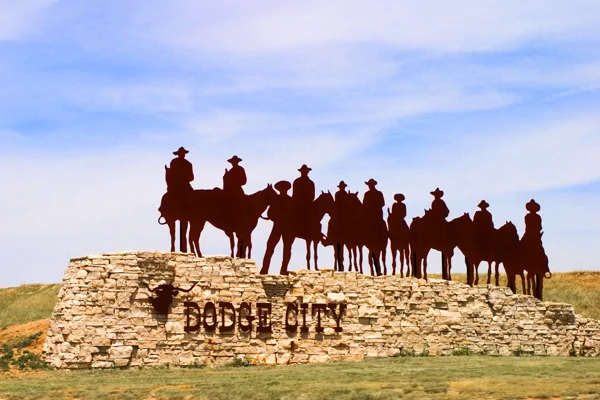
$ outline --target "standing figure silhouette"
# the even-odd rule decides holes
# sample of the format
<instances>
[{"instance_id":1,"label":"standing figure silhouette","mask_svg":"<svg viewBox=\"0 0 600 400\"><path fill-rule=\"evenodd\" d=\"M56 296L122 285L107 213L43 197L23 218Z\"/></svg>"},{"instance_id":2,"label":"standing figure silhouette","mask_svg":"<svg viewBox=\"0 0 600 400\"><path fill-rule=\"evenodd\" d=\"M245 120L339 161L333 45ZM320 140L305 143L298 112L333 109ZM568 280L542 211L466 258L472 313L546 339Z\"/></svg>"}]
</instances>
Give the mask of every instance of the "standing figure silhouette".
<instances>
[{"instance_id":1,"label":"standing figure silhouette","mask_svg":"<svg viewBox=\"0 0 600 400\"><path fill-rule=\"evenodd\" d=\"M399 193L394 195L394 200L397 201L393 204L391 212L388 207L388 224L390 244L392 253L392 262L393 274L396 275L396 253L399 252L400 263L400 274L403 278L403 271L405 262L407 267L406 276L410 276L410 234L409 227L405 219L407 213L406 206L403 202L406 197L402 194Z\"/></svg>"},{"instance_id":2,"label":"standing figure silhouette","mask_svg":"<svg viewBox=\"0 0 600 400\"><path fill-rule=\"evenodd\" d=\"M388 273L385 264L387 241L388 236L387 229L383 216L383 209L385 202L382 192L376 189L377 181L371 179L364 183L370 188L364 195L363 199L364 221L365 243L369 251L368 259L371 270L371 274L381 275L380 260L380 256L383 262L383 274Z\"/></svg>"},{"instance_id":3,"label":"standing figure silhouette","mask_svg":"<svg viewBox=\"0 0 600 400\"><path fill-rule=\"evenodd\" d=\"M313 202L315 199L315 183L307 176L312 169L305 164L298 170L301 174L301 176L294 180L292 196L294 211L294 216L295 222L294 227L297 231L297 234L301 236L305 236L308 229L310 229L310 225L313 220L312 216L313 206Z\"/></svg>"},{"instance_id":4,"label":"standing figure silhouette","mask_svg":"<svg viewBox=\"0 0 600 400\"><path fill-rule=\"evenodd\" d=\"M287 244L294 239L293 232L293 216L292 199L287 193L291 187L290 181L279 181L273 186L279 193L269 207L267 214L268 219L273 221L273 225L272 230L269 236L260 274L267 274L269 269L272 256L277 245L282 237L284 244L284 252L281 270L281 274L287 275L287 268L291 255L291 246Z\"/></svg>"},{"instance_id":5,"label":"standing figure silhouette","mask_svg":"<svg viewBox=\"0 0 600 400\"><path fill-rule=\"evenodd\" d=\"M493 250L495 231L492 214L486 209L490 206L484 199L477 205L481 210L476 211L473 217L474 240L475 240L474 246L477 254L476 259L477 264L481 261L486 261L488 264L488 275L487 284L489 285L491 282L492 264L494 260L494 252ZM496 263L496 286L498 283L498 263ZM476 265L475 270L477 271L479 265Z\"/></svg>"}]
</instances>

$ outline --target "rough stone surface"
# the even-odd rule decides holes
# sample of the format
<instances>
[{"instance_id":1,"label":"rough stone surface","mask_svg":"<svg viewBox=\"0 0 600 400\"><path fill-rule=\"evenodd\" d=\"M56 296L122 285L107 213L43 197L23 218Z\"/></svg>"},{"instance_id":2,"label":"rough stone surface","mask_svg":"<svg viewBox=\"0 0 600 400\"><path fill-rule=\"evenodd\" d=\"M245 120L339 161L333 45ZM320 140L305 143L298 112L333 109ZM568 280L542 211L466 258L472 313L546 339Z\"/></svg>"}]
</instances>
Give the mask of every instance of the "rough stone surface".
<instances>
[{"instance_id":1,"label":"rough stone surface","mask_svg":"<svg viewBox=\"0 0 600 400\"><path fill-rule=\"evenodd\" d=\"M289 276L260 275L253 261L222 256L198 258L190 254L153 252L125 252L72 258L65 273L43 351L47 363L60 368L108 368L112 367L204 364L211 365L231 362L235 356L266 364L314 363L335 360L360 360L370 357L383 357L427 352L431 355L449 355L458 350L500 355L520 354L598 356L600 352L600 322L576 315L570 304L542 302L530 296L513 294L508 288L491 286L472 288L460 282L432 279L428 281L392 276L375 277L329 270L292 272ZM251 315L257 317L256 302L271 303L272 333L257 333L258 319L254 319L251 332L243 333L236 321L234 333L218 332L221 322L219 302L232 302L239 320L239 307L242 302L251 304ZM207 332L201 323L198 331L186 332L186 301L197 302L202 313L205 304L211 300L217 307L217 330L213 333ZM185 289L195 280L199 283L188 293L180 293L173 299L168 317L157 313L149 301L150 293L144 283L153 288L166 282ZM285 327L286 308L288 302L309 303L306 319L307 332L289 333ZM340 322L342 332L335 332L335 315L328 310L322 317L323 333L316 333L317 315L311 312L312 304L318 304L347 305ZM191 314L191 325L196 324L196 314ZM300 329L303 317L300 313L297 317ZM230 324L230 315L226 313L225 325ZM291 313L289 322L293 324L297 319Z\"/></svg>"}]
</instances>

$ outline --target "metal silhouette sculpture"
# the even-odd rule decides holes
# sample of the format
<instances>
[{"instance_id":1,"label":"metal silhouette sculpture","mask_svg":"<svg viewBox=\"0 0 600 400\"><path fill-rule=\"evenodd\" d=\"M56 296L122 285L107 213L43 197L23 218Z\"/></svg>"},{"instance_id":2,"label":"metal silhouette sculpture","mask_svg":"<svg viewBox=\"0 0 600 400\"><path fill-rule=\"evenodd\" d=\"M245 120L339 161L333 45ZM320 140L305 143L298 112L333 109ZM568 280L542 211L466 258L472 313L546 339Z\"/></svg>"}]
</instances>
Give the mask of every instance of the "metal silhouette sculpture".
<instances>
[{"instance_id":1,"label":"metal silhouette sculpture","mask_svg":"<svg viewBox=\"0 0 600 400\"><path fill-rule=\"evenodd\" d=\"M230 241L231 257L234 257L234 249L236 247L235 257L251 258L252 243L251 236L258 223L260 217L272 203L277 193L269 183L266 188L250 195L229 197L224 191L219 189L207 190L194 190L191 198L190 211L190 245L194 253L198 256L202 256L200 245L200 237L206 222L221 230L226 234ZM237 246L234 242L237 238Z\"/></svg>"},{"instance_id":2,"label":"metal silhouette sculpture","mask_svg":"<svg viewBox=\"0 0 600 400\"><path fill-rule=\"evenodd\" d=\"M526 204L526 208L529 212L525 217L525 232L520 241L520 250L521 260L527 272L527 291L538 299L542 300L543 282L544 277L550 279L552 275L549 269L549 262L542 243L542 238L543 234L541 217L538 213L542 207L532 199Z\"/></svg>"},{"instance_id":3,"label":"metal silhouette sculpture","mask_svg":"<svg viewBox=\"0 0 600 400\"><path fill-rule=\"evenodd\" d=\"M371 179L364 183L370 188L365 193L363 199L363 225L359 227L360 231L364 232L364 244L368 250L368 259L371 272L372 275L379 275L387 273L386 262L386 251L388 239L388 230L383 215L383 208L385 204L383 193L375 188L377 181Z\"/></svg>"},{"instance_id":4,"label":"metal silhouette sculpture","mask_svg":"<svg viewBox=\"0 0 600 400\"><path fill-rule=\"evenodd\" d=\"M478 267L480 263L484 261L488 263L488 273L487 284L489 285L491 281L492 265L496 260L496 285L499 285L498 280L498 266L493 249L495 230L492 214L486 209L490 206L484 199L477 205L481 210L476 211L473 217L474 239L475 248L477 256L475 260L474 258L476 276L475 285L478 285Z\"/></svg>"},{"instance_id":5,"label":"metal silhouette sculpture","mask_svg":"<svg viewBox=\"0 0 600 400\"><path fill-rule=\"evenodd\" d=\"M279 241L283 241L283 259L279 274L287 274L294 239L303 239L306 243L306 267L311 270L311 259L318 271L318 244L334 247L334 270L344 271L344 252L348 250L348 270L363 273L363 248L367 249L371 275L387 274L386 259L388 239L392 256L392 274L396 274L396 253L400 259L400 276L404 276L404 263L407 276L427 279L427 257L431 250L440 251L442 258L442 279L451 280L452 258L455 248L459 248L465 257L468 284L472 286L479 283L478 267L482 261L488 263L488 284L492 283L492 268L495 275L494 283L499 286L499 267L504 267L511 290L517 292L516 278L520 275L523 291L542 300L543 280L551 277L549 262L542 243L542 227L539 204L532 199L526 204L525 233L520 239L515 225L508 221L496 230L487 201L481 200L472 220L468 212L448 222L449 210L443 199L444 192L438 188L430 193L435 197L423 216L413 218L409 226L405 219L407 215L404 195L397 193L391 210L387 208L387 220L383 217L384 196L376 187L377 181L371 179L364 183L370 188L364 193L362 203L357 192L348 192L346 182L340 181L336 195L324 191L316 198L315 185L308 175L312 169L305 164L298 169L301 175L292 182L279 180L274 188L269 184L262 190L247 196L243 188L248 182L246 172L240 164L243 160L236 155L227 160L233 166L223 174L223 188L193 190L191 183L194 179L193 166L185 157L189 151L182 147L172 153L177 156L164 171L168 190L161 198L159 224L169 226L171 251L175 251L175 224L180 221L180 251L187 252L188 248L198 256L203 256L200 247L200 236L207 222L224 232L230 240L231 256L251 258L252 234L261 218L272 221L273 227L266 246L261 273L268 273L272 256ZM326 236L322 231L322 220L327 213L330 217ZM157 298L166 299L168 289L165 285ZM165 300L156 300L162 311ZM170 287L171 293L181 289Z\"/></svg>"},{"instance_id":6,"label":"metal silhouette sculpture","mask_svg":"<svg viewBox=\"0 0 600 400\"><path fill-rule=\"evenodd\" d=\"M442 198L445 193L438 188L431 193L434 197L430 210L425 210L424 216L413 220L410 227L411 233L411 247L412 267L415 272L415 277L419 278L424 277L426 280L427 258L429 251L433 249L441 252L442 264L442 278L450 281L451 260L455 245L451 237L449 224L446 219L449 214L449 210Z\"/></svg>"},{"instance_id":7,"label":"metal silhouette sculpture","mask_svg":"<svg viewBox=\"0 0 600 400\"><path fill-rule=\"evenodd\" d=\"M167 316L173 299L175 297L181 292L189 292L196 286L197 282L193 282L192 286L188 289L184 289L176 287L171 284L162 284L152 289L144 282L141 283L146 286L147 289L155 295L150 297L150 301L157 313Z\"/></svg>"},{"instance_id":8,"label":"metal silhouette sculpture","mask_svg":"<svg viewBox=\"0 0 600 400\"><path fill-rule=\"evenodd\" d=\"M185 155L190 152L183 147L181 147L172 154L179 156L172 160L169 167L165 166L165 178L167 185L167 191L163 196L159 210L161 214L158 222L162 225L167 224L169 228L171 239L171 252L175 252L175 225L176 221L180 221L180 251L187 252L187 248L186 235L188 227L189 202L193 189L190 183L194 180L193 167L189 161L185 159ZM165 222L160 222L162 217Z\"/></svg>"},{"instance_id":9,"label":"metal silhouette sculpture","mask_svg":"<svg viewBox=\"0 0 600 400\"><path fill-rule=\"evenodd\" d=\"M394 195L395 202L390 213L390 208L387 209L388 215L387 219L389 234L390 245L392 256L392 274L396 275L396 254L399 253L400 267L400 276L404 277L403 269L406 263L406 277L410 276L410 229L405 219L407 214L406 205L402 202L405 200L405 196L399 193Z\"/></svg>"},{"instance_id":10,"label":"metal silhouette sculpture","mask_svg":"<svg viewBox=\"0 0 600 400\"><path fill-rule=\"evenodd\" d=\"M280 240L283 240L283 259L280 273L287 276L287 265L291 257L291 243L293 243L293 229L294 219L292 199L287 192L291 189L292 185L287 181L278 181L274 187L279 193L270 206L267 215L267 219L273 221L273 226L271 232L267 241L267 245L262 265L261 274L267 274L269 269L272 256L276 246Z\"/></svg>"}]
</instances>

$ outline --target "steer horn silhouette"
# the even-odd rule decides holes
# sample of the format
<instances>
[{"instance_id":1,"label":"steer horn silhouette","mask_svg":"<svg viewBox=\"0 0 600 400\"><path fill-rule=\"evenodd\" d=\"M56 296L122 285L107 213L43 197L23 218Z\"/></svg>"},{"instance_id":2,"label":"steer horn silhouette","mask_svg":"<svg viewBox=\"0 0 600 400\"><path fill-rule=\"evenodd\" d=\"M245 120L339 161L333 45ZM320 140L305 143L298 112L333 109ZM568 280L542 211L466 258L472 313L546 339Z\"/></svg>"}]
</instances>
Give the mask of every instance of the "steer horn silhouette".
<instances>
[{"instance_id":1,"label":"steer horn silhouette","mask_svg":"<svg viewBox=\"0 0 600 400\"><path fill-rule=\"evenodd\" d=\"M172 302L173 297L177 296L181 292L189 292L195 287L198 282L193 282L193 285L188 289L184 289L176 287L171 284L163 284L156 287L152 290L145 282L141 282L147 287L147 289L156 295L156 297L150 297L151 303L155 310L160 314L168 315L170 306Z\"/></svg>"}]
</instances>

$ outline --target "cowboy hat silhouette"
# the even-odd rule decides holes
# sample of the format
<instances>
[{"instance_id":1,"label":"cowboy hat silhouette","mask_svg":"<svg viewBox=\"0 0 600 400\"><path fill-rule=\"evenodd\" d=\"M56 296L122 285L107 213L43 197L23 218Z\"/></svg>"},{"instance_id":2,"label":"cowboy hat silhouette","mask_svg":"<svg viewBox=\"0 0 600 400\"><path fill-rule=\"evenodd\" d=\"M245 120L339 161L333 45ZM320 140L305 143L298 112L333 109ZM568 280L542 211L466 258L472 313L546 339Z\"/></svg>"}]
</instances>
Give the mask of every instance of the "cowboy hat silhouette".
<instances>
[{"instance_id":1,"label":"cowboy hat silhouette","mask_svg":"<svg viewBox=\"0 0 600 400\"><path fill-rule=\"evenodd\" d=\"M436 190L432 192L430 192L434 197L439 198L443 197L444 193L443 191L442 191L438 188L436 188Z\"/></svg>"},{"instance_id":2,"label":"cowboy hat silhouette","mask_svg":"<svg viewBox=\"0 0 600 400\"><path fill-rule=\"evenodd\" d=\"M290 190L292 186L290 182L288 181L278 181L274 186L274 188L280 192L286 192Z\"/></svg>"},{"instance_id":3,"label":"cowboy hat silhouette","mask_svg":"<svg viewBox=\"0 0 600 400\"><path fill-rule=\"evenodd\" d=\"M483 209L488 208L489 206L489 204L484 200L483 200L478 204L478 208L479 207Z\"/></svg>"},{"instance_id":4,"label":"cowboy hat silhouette","mask_svg":"<svg viewBox=\"0 0 600 400\"><path fill-rule=\"evenodd\" d=\"M244 161L236 155L233 156L233 157L227 160L228 162L232 163L232 164L237 162L238 163L242 161Z\"/></svg>"},{"instance_id":5,"label":"cowboy hat silhouette","mask_svg":"<svg viewBox=\"0 0 600 400\"><path fill-rule=\"evenodd\" d=\"M535 212L540 211L541 208L539 204L533 199L532 199L526 204L526 208L528 211Z\"/></svg>"},{"instance_id":6,"label":"cowboy hat silhouette","mask_svg":"<svg viewBox=\"0 0 600 400\"><path fill-rule=\"evenodd\" d=\"M337 187L340 188L346 188L347 186L344 181L340 181L340 182Z\"/></svg>"},{"instance_id":7,"label":"cowboy hat silhouette","mask_svg":"<svg viewBox=\"0 0 600 400\"><path fill-rule=\"evenodd\" d=\"M309 167L305 164L303 164L300 169L297 170L301 172L307 171L307 172L312 170L313 169Z\"/></svg>"},{"instance_id":8,"label":"cowboy hat silhouette","mask_svg":"<svg viewBox=\"0 0 600 400\"><path fill-rule=\"evenodd\" d=\"M403 194L399 193L400 194L395 194L394 196L394 200L398 201L399 202L403 202L401 201L405 200L405 196Z\"/></svg>"},{"instance_id":9,"label":"cowboy hat silhouette","mask_svg":"<svg viewBox=\"0 0 600 400\"><path fill-rule=\"evenodd\" d=\"M365 184L369 186L373 185L377 185L378 183L377 181L371 178L369 181L365 182Z\"/></svg>"},{"instance_id":10,"label":"cowboy hat silhouette","mask_svg":"<svg viewBox=\"0 0 600 400\"><path fill-rule=\"evenodd\" d=\"M186 154L190 152L183 147L181 147L176 151L172 153L175 155Z\"/></svg>"}]
</instances>

